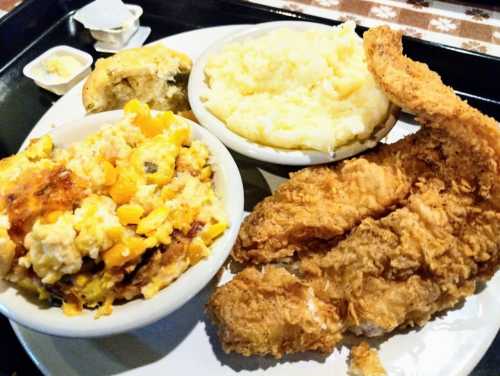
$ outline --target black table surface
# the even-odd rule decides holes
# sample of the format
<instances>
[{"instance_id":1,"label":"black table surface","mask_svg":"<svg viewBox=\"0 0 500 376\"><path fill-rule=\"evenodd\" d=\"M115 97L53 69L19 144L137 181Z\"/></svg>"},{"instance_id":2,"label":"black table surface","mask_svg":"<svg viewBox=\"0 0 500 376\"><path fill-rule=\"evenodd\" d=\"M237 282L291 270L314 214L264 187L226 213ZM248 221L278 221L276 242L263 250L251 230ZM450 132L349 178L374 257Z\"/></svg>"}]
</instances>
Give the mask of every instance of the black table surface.
<instances>
[{"instance_id":1,"label":"black table surface","mask_svg":"<svg viewBox=\"0 0 500 376\"><path fill-rule=\"evenodd\" d=\"M103 56L93 51L91 36L70 18L69 13L88 2L88 0L26 0L0 23L0 157L14 153L36 122L58 97L40 89L22 75L23 66L49 48L59 44L74 46L90 53L96 58ZM141 19L141 23L153 29L148 41L196 28L229 24L256 23L284 19L304 19L333 24L337 22L297 14L287 11L274 11L266 7L246 3L235 0L138 0L133 2L144 7L144 15ZM500 68L500 59L484 55L405 38L405 50L409 56L425 62L443 75L444 80L456 88L458 93L486 113L500 120L500 92L497 79ZM7 319L0 315L0 375L36 375L40 373L17 339ZM472 373L473 376L500 376L500 335L496 339Z\"/></svg>"}]
</instances>

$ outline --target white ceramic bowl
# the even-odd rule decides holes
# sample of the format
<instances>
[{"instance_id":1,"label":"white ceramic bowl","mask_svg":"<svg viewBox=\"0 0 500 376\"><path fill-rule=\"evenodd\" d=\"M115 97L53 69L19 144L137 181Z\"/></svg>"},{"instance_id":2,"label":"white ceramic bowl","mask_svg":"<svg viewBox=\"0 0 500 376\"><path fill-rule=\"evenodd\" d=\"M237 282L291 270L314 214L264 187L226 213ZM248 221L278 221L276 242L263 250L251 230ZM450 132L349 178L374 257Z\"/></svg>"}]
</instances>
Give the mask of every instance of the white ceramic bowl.
<instances>
[{"instance_id":1,"label":"white ceramic bowl","mask_svg":"<svg viewBox=\"0 0 500 376\"><path fill-rule=\"evenodd\" d=\"M23 74L34 81L39 86L58 95L63 95L77 83L91 72L91 66L93 59L91 55L85 52L69 46L61 45L50 49L26 65L23 69ZM59 55L68 55L77 59L81 64L81 68L68 78L63 78L59 77L55 78L52 75L44 73L43 62L51 56L56 56Z\"/></svg>"},{"instance_id":2,"label":"white ceramic bowl","mask_svg":"<svg viewBox=\"0 0 500 376\"><path fill-rule=\"evenodd\" d=\"M214 188L221 198L229 220L230 226L222 236L215 241L211 248L211 255L189 269L175 281L149 300L139 298L121 305L114 306L112 315L94 319L95 311L85 310L80 316L70 317L64 315L61 308L55 307L48 308L42 307L20 293L16 288L0 280L0 312L9 318L24 326L43 333L66 337L97 337L120 333L148 325L166 316L181 306L199 292L214 276L228 256L238 232L243 213L243 187L238 169L228 150L210 133L191 121L193 139L202 140L209 148L214 169ZM91 115L80 120L60 126L51 133L57 146L66 146L98 130L102 125L117 122L124 113L120 110ZM26 141L21 148L26 147Z\"/></svg>"},{"instance_id":3,"label":"white ceramic bowl","mask_svg":"<svg viewBox=\"0 0 500 376\"><path fill-rule=\"evenodd\" d=\"M210 55L220 52L227 44L255 38L266 34L275 29L286 28L297 30L307 30L312 29L329 30L333 27L323 24L299 21L279 21L259 24L248 28L241 32L229 37L224 38L210 46L195 62L188 82L188 96L190 105L199 122L222 141L228 147L240 153L256 160L285 165L311 165L330 162L347 158L373 147L391 130L397 119L398 108L391 106L387 120L377 128L370 138L361 142L354 142L339 148L332 154L311 150L293 150L283 149L267 146L253 142L232 131L220 120L206 108L201 98L202 93L207 89L204 70Z\"/></svg>"}]
</instances>

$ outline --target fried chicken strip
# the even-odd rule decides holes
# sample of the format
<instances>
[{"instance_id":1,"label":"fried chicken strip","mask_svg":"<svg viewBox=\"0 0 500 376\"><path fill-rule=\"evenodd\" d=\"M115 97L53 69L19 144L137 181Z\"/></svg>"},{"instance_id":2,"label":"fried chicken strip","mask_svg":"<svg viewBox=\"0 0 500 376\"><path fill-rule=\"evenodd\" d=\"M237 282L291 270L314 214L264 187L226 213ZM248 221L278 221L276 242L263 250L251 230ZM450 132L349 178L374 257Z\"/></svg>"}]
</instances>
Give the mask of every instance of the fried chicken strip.
<instances>
[{"instance_id":1,"label":"fried chicken strip","mask_svg":"<svg viewBox=\"0 0 500 376\"><path fill-rule=\"evenodd\" d=\"M269 354L280 358L284 353L311 350L330 352L341 337L342 325L334 306L326 304L315 297L312 289L284 269L270 266L261 272L254 268L247 268L236 276L231 282L217 290L211 298L209 311L214 322L220 328L219 333L225 352L236 351L247 356L255 354Z\"/></svg>"},{"instance_id":2,"label":"fried chicken strip","mask_svg":"<svg viewBox=\"0 0 500 376\"><path fill-rule=\"evenodd\" d=\"M240 262L266 263L287 258L298 252L321 246L321 241L334 241L358 224L363 218L382 215L392 206L402 201L408 194L412 183L420 170L406 151L411 149L411 140L405 140L389 150L383 149L379 153L346 161L333 167L327 166L307 168L292 174L289 181L282 184L273 195L264 199L243 222L231 256ZM404 153L409 158L400 158L400 153ZM412 171L411 175L405 171Z\"/></svg>"},{"instance_id":3,"label":"fried chicken strip","mask_svg":"<svg viewBox=\"0 0 500 376\"><path fill-rule=\"evenodd\" d=\"M499 194L500 178L498 171L500 131L497 122L468 106L443 85L439 77L422 64L414 62L402 56L400 34L383 27L374 29L366 34L365 45L368 63L376 79L395 103L416 113L425 127L415 135L394 145L389 145L374 152L380 163L414 159L413 165L400 164L403 176L411 176L407 196L394 207L388 208L380 215L369 214L335 245L330 250L304 253L298 262L286 268L265 267L258 277L258 287L247 290L244 302L240 299L242 274L248 273L246 269L232 281L217 290L207 306L216 323L225 349L247 355L272 353L276 356L298 351L297 346L287 346L295 340L276 335L269 341L268 327L279 328L276 323L285 321L289 313L285 310L276 311L271 322L254 326L250 337L239 329L247 323L239 318L240 310L245 310L246 318L269 309L268 304L276 299L274 294L264 295L254 291L266 290L268 280L284 281L293 277L311 293L300 302L289 288L280 289L280 307L288 307L287 300L295 297L294 306L306 311L308 299L315 298L337 313L338 325L331 326L370 336L377 336L401 327L425 324L435 314L454 306L475 291L477 282L486 281L498 270L500 263L500 227ZM315 180L311 175L309 187L303 187L304 192L314 186ZM251 223L246 226L267 225L273 221ZM337 216L337 212L323 211L321 215ZM394 154L386 159L380 156L392 150ZM345 189L345 185L335 186L331 189ZM406 145L407 149L399 150L397 145ZM310 215L318 215L314 206ZM313 349L311 344L299 350ZM244 286L253 286L248 280ZM414 175L415 166L420 173ZM242 228L248 233L254 230ZM279 245L274 251L280 252Z\"/></svg>"}]
</instances>

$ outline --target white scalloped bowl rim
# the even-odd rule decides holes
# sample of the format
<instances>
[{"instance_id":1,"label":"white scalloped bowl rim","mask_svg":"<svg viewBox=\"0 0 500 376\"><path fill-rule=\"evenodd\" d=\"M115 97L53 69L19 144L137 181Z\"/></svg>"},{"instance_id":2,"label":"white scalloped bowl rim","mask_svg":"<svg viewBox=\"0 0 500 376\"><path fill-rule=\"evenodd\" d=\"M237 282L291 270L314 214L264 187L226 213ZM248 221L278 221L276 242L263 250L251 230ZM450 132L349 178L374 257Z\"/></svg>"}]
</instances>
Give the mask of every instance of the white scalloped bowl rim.
<instances>
[{"instance_id":1,"label":"white scalloped bowl rim","mask_svg":"<svg viewBox=\"0 0 500 376\"><path fill-rule=\"evenodd\" d=\"M204 71L210 55L220 52L227 44L255 38L266 34L273 30L281 28L290 28L296 30L305 30L312 29L331 30L332 26L317 23L302 21L277 21L258 24L228 37L224 37L208 47L194 63L188 83L188 97L191 108L199 122L227 146L241 154L257 160L283 165L291 165L302 166L326 163L340 160L351 157L377 145L395 125L399 109L392 104L389 110L387 118L381 126L377 127L374 133L366 140L353 142L337 149L334 153L330 153L312 150L292 150L276 148L253 142L239 135L231 130L219 119L206 108L201 98L202 93L207 89Z\"/></svg>"},{"instance_id":2,"label":"white scalloped bowl rim","mask_svg":"<svg viewBox=\"0 0 500 376\"><path fill-rule=\"evenodd\" d=\"M95 319L95 311L85 309L81 315L72 317L65 316L59 307L46 308L23 294L9 283L0 280L0 312L16 323L42 333L65 337L83 338L107 336L124 332L145 326L165 317L183 305L209 283L228 257L237 235L243 214L243 187L239 171L232 157L224 145L214 136L197 124L186 119L191 126L193 139L202 140L208 147L211 154L211 163L214 169L214 184L216 192L222 200L230 225L224 234L213 243L209 256L187 270L175 281L150 299L139 298L113 307L113 311L111 315ZM64 146L82 139L87 135L96 131L103 125L113 123L123 118L123 110L118 110L91 115L80 120L64 124L50 132L57 146ZM21 150L28 144L28 138L23 144Z\"/></svg>"}]
</instances>

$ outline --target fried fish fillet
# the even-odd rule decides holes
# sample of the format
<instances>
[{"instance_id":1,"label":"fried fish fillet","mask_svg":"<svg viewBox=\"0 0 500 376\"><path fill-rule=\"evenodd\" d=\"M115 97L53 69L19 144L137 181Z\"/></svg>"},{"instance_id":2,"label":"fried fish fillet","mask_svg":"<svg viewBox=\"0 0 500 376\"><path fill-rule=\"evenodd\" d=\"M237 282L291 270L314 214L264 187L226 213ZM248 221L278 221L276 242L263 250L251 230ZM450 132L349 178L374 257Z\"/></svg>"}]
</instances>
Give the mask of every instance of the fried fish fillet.
<instances>
[{"instance_id":1,"label":"fried fish fillet","mask_svg":"<svg viewBox=\"0 0 500 376\"><path fill-rule=\"evenodd\" d=\"M315 332L319 342L325 336L338 339L345 330L374 337L401 327L425 324L434 314L454 306L475 291L477 282L488 280L500 266L500 226L499 125L455 96L427 66L404 57L401 48L401 35L383 26L365 32L365 46L368 64L375 78L395 103L415 113L424 127L417 133L395 144L381 147L367 156L352 160L330 170L331 184L327 189L317 185L320 169L306 169L308 178L299 184L303 197L295 193L296 177L285 185L286 194L280 191L257 207L242 228L239 242L234 252L236 258L245 261L270 262L290 253L287 239L274 243L274 235L288 236L287 229L309 221L308 217L328 216L343 225L340 237L336 231L330 234L338 240L328 249L317 247L310 237L303 237L291 252L305 248L306 252L298 252L299 260L285 268L265 266L260 272L244 270L231 281L217 290L209 301L208 310L218 327L224 350L246 354L272 354L278 357L286 353L314 349L316 344L311 342L299 348L294 341L303 336L303 331L293 338L271 333L284 327L276 324L285 321L290 313L285 309L278 309L263 325L254 325L250 335L240 329L248 324L240 315L250 318L260 312L266 312L276 297L274 292L265 293L269 279L280 287L278 307L288 307L288 300L302 310L301 315L315 314L325 320L329 311L335 312L332 323ZM388 204L378 204L375 210L367 210L363 204L365 196L374 197L372 179L350 181L336 178L344 166L363 159L377 166L369 166L372 173L392 166L405 184L401 197L394 194ZM316 195L320 189L335 193L335 199L346 197L352 207L349 212L329 203L322 203L327 208L319 212L320 202L311 205L307 195ZM292 278L309 293L301 301L285 281ZM279 210L288 212L290 224L286 225L285 218L275 219ZM391 186L387 175L380 172L380 181ZM286 206L304 205L304 209L290 209ZM310 299L323 304L306 305Z\"/></svg>"}]
</instances>

